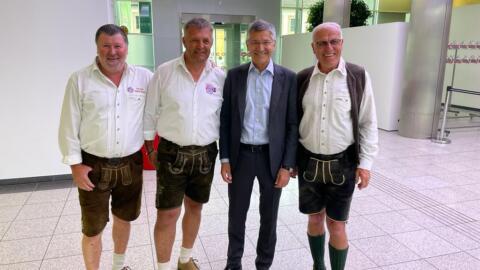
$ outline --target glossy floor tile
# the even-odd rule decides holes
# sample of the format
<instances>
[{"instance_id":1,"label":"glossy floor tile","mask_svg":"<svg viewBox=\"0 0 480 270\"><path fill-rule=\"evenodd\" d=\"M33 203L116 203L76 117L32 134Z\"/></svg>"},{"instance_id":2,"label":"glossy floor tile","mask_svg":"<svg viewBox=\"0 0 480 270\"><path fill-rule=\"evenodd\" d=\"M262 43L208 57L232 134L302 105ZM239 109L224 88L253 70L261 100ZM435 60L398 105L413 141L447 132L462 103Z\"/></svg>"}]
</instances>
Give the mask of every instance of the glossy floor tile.
<instances>
[{"instance_id":1,"label":"glossy floor tile","mask_svg":"<svg viewBox=\"0 0 480 270\"><path fill-rule=\"evenodd\" d=\"M350 246L346 269L351 270L375 269L380 270L414 269L421 270L480 270L480 153L480 129L454 130L450 133L451 144L441 145L425 140L407 139L394 132L379 131L380 151L373 168L371 184L368 189L355 191L347 229L350 240ZM47 269L84 269L80 245L81 234L80 211L77 190L70 181L0 186L0 269ZM312 265L306 232L307 217L298 211L298 193L296 179L292 179L290 183L283 191L278 215L277 246L272 270L310 270ZM222 270L226 262L228 214L228 188L216 172L209 203L204 206L202 223L193 253L203 270ZM132 230L126 261L135 270L148 270L156 268L155 251L153 243L153 227L156 219L155 198L155 171L145 171L144 197L141 216L132 223ZM247 220L243 269L254 270L259 223L258 205L259 191L255 184ZM108 224L103 235L103 248L101 269L110 270L113 245L111 237L111 224ZM172 259L172 270L176 266L182 235L179 221ZM328 250L324 260L329 261Z\"/></svg>"}]
</instances>

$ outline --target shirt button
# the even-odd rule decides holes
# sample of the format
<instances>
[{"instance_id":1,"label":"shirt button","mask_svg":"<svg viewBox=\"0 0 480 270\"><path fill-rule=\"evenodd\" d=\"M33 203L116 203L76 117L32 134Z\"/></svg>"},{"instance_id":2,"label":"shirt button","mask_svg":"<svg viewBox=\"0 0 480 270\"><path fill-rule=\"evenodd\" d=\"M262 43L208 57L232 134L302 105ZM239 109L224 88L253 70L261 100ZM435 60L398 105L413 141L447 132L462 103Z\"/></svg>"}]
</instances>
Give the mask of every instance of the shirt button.
<instances>
[{"instance_id":1,"label":"shirt button","mask_svg":"<svg viewBox=\"0 0 480 270\"><path fill-rule=\"evenodd\" d=\"M117 131L121 130L119 129L121 128L117 128Z\"/></svg>"},{"instance_id":2,"label":"shirt button","mask_svg":"<svg viewBox=\"0 0 480 270\"><path fill-rule=\"evenodd\" d=\"M117 106L121 105L119 104L121 103L117 103Z\"/></svg>"},{"instance_id":3,"label":"shirt button","mask_svg":"<svg viewBox=\"0 0 480 270\"><path fill-rule=\"evenodd\" d=\"M325 117L322 117L322 120L325 120Z\"/></svg>"},{"instance_id":4,"label":"shirt button","mask_svg":"<svg viewBox=\"0 0 480 270\"><path fill-rule=\"evenodd\" d=\"M118 140L117 143L118 144L119 144Z\"/></svg>"},{"instance_id":5,"label":"shirt button","mask_svg":"<svg viewBox=\"0 0 480 270\"><path fill-rule=\"evenodd\" d=\"M321 130L322 134L324 131L325 130Z\"/></svg>"},{"instance_id":6,"label":"shirt button","mask_svg":"<svg viewBox=\"0 0 480 270\"><path fill-rule=\"evenodd\" d=\"M323 107L326 107L326 104L323 104Z\"/></svg>"},{"instance_id":7,"label":"shirt button","mask_svg":"<svg viewBox=\"0 0 480 270\"><path fill-rule=\"evenodd\" d=\"M117 115L117 119L121 117Z\"/></svg>"}]
</instances>

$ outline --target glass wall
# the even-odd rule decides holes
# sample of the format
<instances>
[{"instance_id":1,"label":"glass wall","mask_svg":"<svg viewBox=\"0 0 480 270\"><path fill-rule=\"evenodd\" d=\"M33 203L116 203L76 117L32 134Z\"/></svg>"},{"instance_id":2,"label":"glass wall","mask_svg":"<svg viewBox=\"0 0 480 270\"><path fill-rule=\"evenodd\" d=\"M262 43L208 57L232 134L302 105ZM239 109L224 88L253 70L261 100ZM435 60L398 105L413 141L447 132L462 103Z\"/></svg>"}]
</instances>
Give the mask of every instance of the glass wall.
<instances>
[{"instance_id":1,"label":"glass wall","mask_svg":"<svg viewBox=\"0 0 480 270\"><path fill-rule=\"evenodd\" d=\"M248 24L238 23L224 23L214 22L212 23L214 30L213 37L214 39L210 54L210 59L215 62L216 65L226 71L229 69L250 61L250 59L246 45L247 32ZM182 51L186 50L182 45ZM183 24L182 26L182 36L183 34Z\"/></svg>"},{"instance_id":2,"label":"glass wall","mask_svg":"<svg viewBox=\"0 0 480 270\"><path fill-rule=\"evenodd\" d=\"M155 66L154 59L152 28L152 9L151 0L145 0L141 1L135 0L115 0L115 23L118 25L123 25L127 27L129 31L128 35L129 43L129 53L127 59L127 63L145 67L153 71Z\"/></svg>"},{"instance_id":3,"label":"glass wall","mask_svg":"<svg viewBox=\"0 0 480 270\"><path fill-rule=\"evenodd\" d=\"M281 17L281 35L285 35L299 33L307 32L307 20L310 6L317 2L316 0L282 0Z\"/></svg>"},{"instance_id":4,"label":"glass wall","mask_svg":"<svg viewBox=\"0 0 480 270\"><path fill-rule=\"evenodd\" d=\"M282 0L281 16L282 20L281 30L281 34L284 35L307 32L307 26L308 28L307 20L309 13L309 8L319 0ZM374 15L367 20L367 25L403 21L409 21L411 0L363 0L367 5Z\"/></svg>"}]
</instances>

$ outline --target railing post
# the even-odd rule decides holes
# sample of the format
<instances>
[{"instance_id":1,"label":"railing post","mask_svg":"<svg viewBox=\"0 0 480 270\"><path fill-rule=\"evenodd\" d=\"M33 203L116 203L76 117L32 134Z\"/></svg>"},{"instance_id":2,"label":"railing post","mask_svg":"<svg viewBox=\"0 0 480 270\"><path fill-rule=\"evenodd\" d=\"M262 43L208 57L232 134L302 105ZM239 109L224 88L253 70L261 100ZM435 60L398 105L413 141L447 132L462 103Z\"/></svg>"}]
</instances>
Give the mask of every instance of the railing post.
<instances>
[{"instance_id":1,"label":"railing post","mask_svg":"<svg viewBox=\"0 0 480 270\"><path fill-rule=\"evenodd\" d=\"M448 86L447 89L446 96L443 109L443 115L441 127L439 134L438 132L436 138L432 138L432 142L443 144L447 144L451 143L451 140L445 137L445 129L448 111L451 100L452 90L452 86Z\"/></svg>"}]
</instances>

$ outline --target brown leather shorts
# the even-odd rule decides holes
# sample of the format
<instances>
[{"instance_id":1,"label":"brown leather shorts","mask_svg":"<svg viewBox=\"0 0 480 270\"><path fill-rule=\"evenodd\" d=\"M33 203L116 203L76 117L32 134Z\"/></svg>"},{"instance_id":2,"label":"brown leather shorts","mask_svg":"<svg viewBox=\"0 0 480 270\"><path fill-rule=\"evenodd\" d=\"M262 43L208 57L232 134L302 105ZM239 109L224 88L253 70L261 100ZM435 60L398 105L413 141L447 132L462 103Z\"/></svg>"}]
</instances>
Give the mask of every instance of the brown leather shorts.
<instances>
[{"instance_id":1,"label":"brown leather shorts","mask_svg":"<svg viewBox=\"0 0 480 270\"><path fill-rule=\"evenodd\" d=\"M158 164L156 164L157 172L157 181L156 204L156 209L167 209L176 208L181 206L185 195L194 201L200 203L204 203L208 202L213 178L215 161L218 151L216 141L206 146L180 146L163 138L158 145Z\"/></svg>"},{"instance_id":2,"label":"brown leather shorts","mask_svg":"<svg viewBox=\"0 0 480 270\"><path fill-rule=\"evenodd\" d=\"M109 159L95 156L82 151L82 156L83 164L92 168L88 175L90 179L95 186L92 192L78 189L82 218L82 231L84 235L91 237L101 233L109 220L109 201L111 195L111 210L114 216L126 221L132 221L136 219L140 213L143 178L143 161L141 151L135 153L126 157Z\"/></svg>"},{"instance_id":3,"label":"brown leather shorts","mask_svg":"<svg viewBox=\"0 0 480 270\"><path fill-rule=\"evenodd\" d=\"M299 208L301 213L308 214L315 214L325 210L328 217L337 221L347 221L355 185L355 175L356 165L353 160L349 155L349 150L335 155L319 155L311 153L300 145L298 159Z\"/></svg>"}]
</instances>

